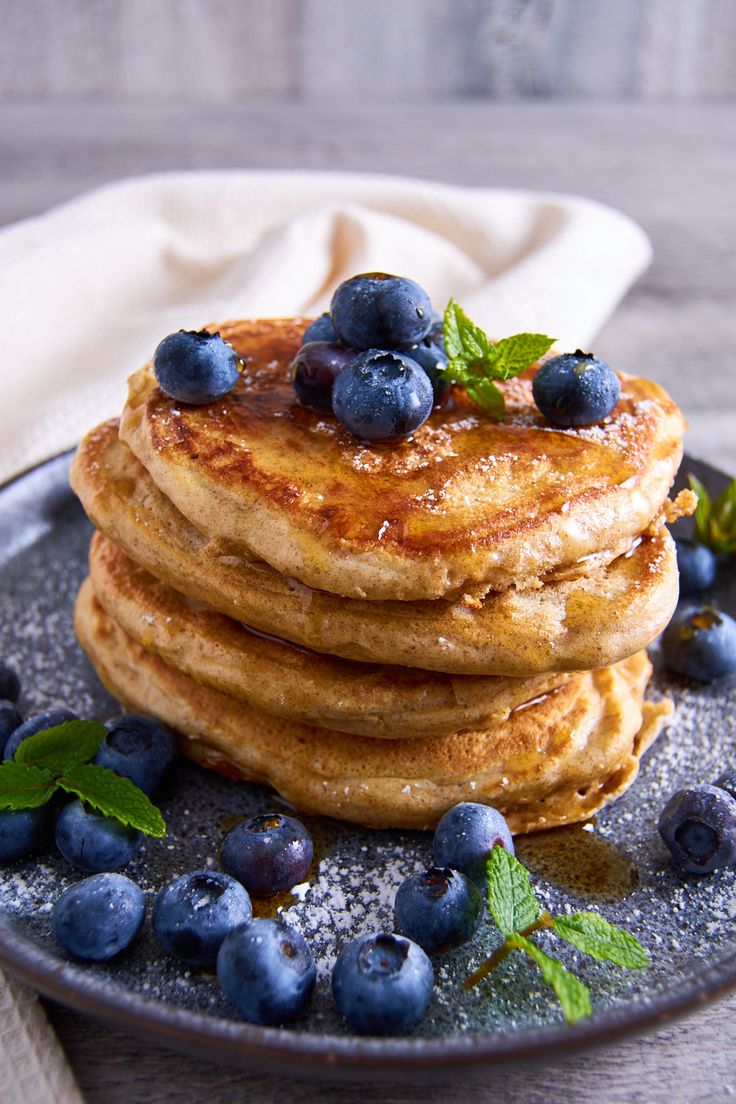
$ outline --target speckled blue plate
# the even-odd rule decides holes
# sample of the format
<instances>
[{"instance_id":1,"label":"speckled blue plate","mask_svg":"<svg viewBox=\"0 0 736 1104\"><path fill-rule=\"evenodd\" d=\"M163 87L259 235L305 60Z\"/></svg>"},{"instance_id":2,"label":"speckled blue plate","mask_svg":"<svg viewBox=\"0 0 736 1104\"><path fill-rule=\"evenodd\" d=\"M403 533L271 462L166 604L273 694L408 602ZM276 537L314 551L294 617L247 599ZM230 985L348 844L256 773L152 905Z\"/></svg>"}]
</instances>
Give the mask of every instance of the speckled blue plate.
<instances>
[{"instance_id":1,"label":"speckled blue plate","mask_svg":"<svg viewBox=\"0 0 736 1104\"><path fill-rule=\"evenodd\" d=\"M318 849L312 879L276 905L310 940L318 962L318 984L308 1012L288 1029L264 1029L240 1022L219 989L214 974L184 968L159 951L147 922L143 935L127 953L105 966L87 966L68 960L51 935L50 912L56 896L81 876L55 854L0 868L0 965L51 998L170 1046L231 1064L319 1078L413 1080L473 1074L498 1061L553 1055L654 1026L736 986L736 870L701 879L675 873L654 827L667 796L684 783L713 780L736 755L736 684L702 688L656 674L651 694L670 693L677 705L676 720L647 755L634 788L590 825L517 840L519 856L532 870L538 894L549 909L593 907L634 931L650 952L653 965L645 972L630 972L588 961L567 946L556 949L592 989L593 1018L574 1027L564 1026L558 1006L530 963L514 955L479 989L464 993L461 980L495 947L498 936L488 919L470 946L436 959L436 989L429 1015L410 1038L359 1039L346 1031L335 1011L330 994L330 970L339 948L355 934L392 926L392 900L401 879L429 863L431 839L427 833L361 830L325 821L309 821ZM29 713L62 702L86 717L106 719L118 712L77 646L72 627L72 600L84 574L90 526L67 486L68 458L60 457L24 475L0 491L0 654L23 674L22 708ZM215 863L222 830L235 819L279 804L263 787L233 783L183 763L171 796L163 803L170 830L166 841L149 841L128 871L151 897L173 875ZM735 572L722 568L715 600L733 613L736 603ZM717 492L726 477L690 460L685 465Z\"/></svg>"}]
</instances>

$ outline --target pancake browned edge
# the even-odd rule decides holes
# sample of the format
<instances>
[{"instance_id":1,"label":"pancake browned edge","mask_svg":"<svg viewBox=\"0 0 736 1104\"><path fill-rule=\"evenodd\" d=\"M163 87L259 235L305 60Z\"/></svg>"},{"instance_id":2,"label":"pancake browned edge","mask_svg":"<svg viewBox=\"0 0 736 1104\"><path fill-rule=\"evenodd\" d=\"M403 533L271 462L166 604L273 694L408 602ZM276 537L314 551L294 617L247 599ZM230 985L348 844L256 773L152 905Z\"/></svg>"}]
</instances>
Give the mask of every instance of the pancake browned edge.
<instances>
[{"instance_id":1,"label":"pancake browned edge","mask_svg":"<svg viewBox=\"0 0 736 1104\"><path fill-rule=\"evenodd\" d=\"M512 713L505 723L491 730L418 740L377 741L271 717L234 698L198 684L139 645L103 612L87 579L78 596L75 621L79 639L105 685L129 709L158 716L184 735L180 745L188 756L231 777L270 784L300 811L327 815L375 827L432 828L447 809L463 799L491 803L506 816L515 834L583 820L620 795L637 776L639 757L655 737L673 707L668 703L641 703L651 666L644 652L612 667L580 674L542 700Z\"/></svg>"},{"instance_id":2,"label":"pancake browned edge","mask_svg":"<svg viewBox=\"0 0 736 1104\"><path fill-rule=\"evenodd\" d=\"M96 532L90 548L90 575L95 593L103 608L133 639L194 680L241 699L267 713L351 733L384 739L426 737L504 721L513 709L563 684L572 676L552 673L523 679L449 675L393 666L358 663L317 653L256 633L230 618L179 595L139 567L106 538Z\"/></svg>"},{"instance_id":3,"label":"pancake browned edge","mask_svg":"<svg viewBox=\"0 0 736 1104\"><path fill-rule=\"evenodd\" d=\"M150 364L131 376L120 433L162 492L209 538L227 542L248 559L260 559L306 585L345 597L405 601L468 596L476 599L491 590L536 587L550 573L592 555L612 560L627 551L662 509L681 459L684 420L675 402L653 381L622 375L621 398L612 412L595 426L560 430L547 423L532 400L533 369L501 385L508 407L505 421L497 422L480 413L457 388L410 438L387 447L365 447L335 420L298 405L288 367L302 340L303 319L233 321L217 327L244 359L246 367L233 392L204 407L177 403L159 390Z\"/></svg>"},{"instance_id":4,"label":"pancake browned edge","mask_svg":"<svg viewBox=\"0 0 736 1104\"><path fill-rule=\"evenodd\" d=\"M261 562L251 562L233 549L209 541L156 487L150 476L118 436L118 421L109 421L92 430L81 443L71 469L72 484L91 520L133 560L172 588L254 628L319 652L361 662L399 665L462 675L500 675L523 678L552 671L570 671L609 665L646 647L666 626L677 602L678 580L674 543L664 526L645 536L606 567L590 559L578 567L579 577L546 582L541 588L490 593L476 608L443 600L427 602L372 602L344 598L308 588Z\"/></svg>"}]
</instances>

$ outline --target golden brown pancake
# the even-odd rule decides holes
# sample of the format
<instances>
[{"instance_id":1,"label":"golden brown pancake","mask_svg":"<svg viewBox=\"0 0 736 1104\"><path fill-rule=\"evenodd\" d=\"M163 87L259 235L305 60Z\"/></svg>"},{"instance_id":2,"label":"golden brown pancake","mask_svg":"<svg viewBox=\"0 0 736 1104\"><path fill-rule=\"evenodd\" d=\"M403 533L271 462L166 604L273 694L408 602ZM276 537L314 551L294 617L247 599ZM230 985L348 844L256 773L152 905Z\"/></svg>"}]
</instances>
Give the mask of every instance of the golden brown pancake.
<instances>
[{"instance_id":1,"label":"golden brown pancake","mask_svg":"<svg viewBox=\"0 0 736 1104\"><path fill-rule=\"evenodd\" d=\"M208 537L236 546L246 558L259 559L309 586L347 597L374 600L422 600L536 585L543 576L596 553L610 560L625 552L661 509L680 461L684 423L679 408L655 382L623 375L621 399L612 413L596 426L558 430L546 422L531 399L534 369L503 385L508 414L503 423L479 413L458 390L408 440L370 448L349 435L332 416L320 415L297 404L288 367L299 346L304 323L293 319L226 323L218 329L245 360L246 369L232 393L206 406L186 406L161 393L149 364L132 376L120 433L163 493Z\"/></svg>"},{"instance_id":2,"label":"golden brown pancake","mask_svg":"<svg viewBox=\"0 0 736 1104\"><path fill-rule=\"evenodd\" d=\"M93 539L90 552L90 575L96 597L109 616L140 644L194 680L241 699L266 713L345 732L386 739L421 737L459 731L506 720L511 710L565 683L571 675L547 674L525 679L448 675L395 666L367 664L334 658L258 634L230 618L178 594L127 558L113 543L98 533Z\"/></svg>"},{"instance_id":3,"label":"golden brown pancake","mask_svg":"<svg viewBox=\"0 0 736 1104\"><path fill-rule=\"evenodd\" d=\"M306 587L263 563L246 559L240 550L209 541L161 492L124 443L118 440L117 422L107 422L93 430L82 443L72 466L71 481L92 521L142 567L173 588L259 630L324 653L370 663L389 663L457 674L526 677L544 672L583 669L611 664L645 647L667 625L677 599L677 572L673 541L663 528L635 543L629 553L602 567L589 559L575 569L586 574L530 589L491 593L475 608L446 600L373 602L343 598Z\"/></svg>"},{"instance_id":4,"label":"golden brown pancake","mask_svg":"<svg viewBox=\"0 0 736 1104\"><path fill-rule=\"evenodd\" d=\"M639 757L659 730L669 710L667 703L642 709L642 694L652 667L643 653L612 667L577 675L554 693L511 714L506 722L491 729L419 740L372 740L269 716L236 699L193 681L133 640L103 612L88 580L80 591L75 615L78 637L106 686L126 707L160 717L183 734L182 749L197 761L232 776L270 784L299 810L341 818L376 827L430 828L449 807L466 799L494 804L507 818L514 833L586 819L625 790L637 774Z\"/></svg>"}]
</instances>

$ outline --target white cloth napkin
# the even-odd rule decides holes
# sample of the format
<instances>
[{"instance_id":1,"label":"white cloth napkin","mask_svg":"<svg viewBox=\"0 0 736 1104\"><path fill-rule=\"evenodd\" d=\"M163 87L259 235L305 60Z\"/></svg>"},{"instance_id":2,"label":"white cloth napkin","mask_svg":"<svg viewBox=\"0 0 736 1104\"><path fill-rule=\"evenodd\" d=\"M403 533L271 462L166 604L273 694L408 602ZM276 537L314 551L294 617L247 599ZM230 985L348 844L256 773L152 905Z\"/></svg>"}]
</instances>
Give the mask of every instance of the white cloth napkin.
<instances>
[{"instance_id":1,"label":"white cloth napkin","mask_svg":"<svg viewBox=\"0 0 736 1104\"><path fill-rule=\"evenodd\" d=\"M82 1104L82 1097L58 1040L38 1002L37 996L24 986L8 979L0 972L0 1099L6 1104Z\"/></svg>"},{"instance_id":2,"label":"white cloth napkin","mask_svg":"<svg viewBox=\"0 0 736 1104\"><path fill-rule=\"evenodd\" d=\"M550 194L453 186L386 176L298 172L209 172L160 175L129 180L103 188L46 214L0 232L1 346L3 356L0 449L0 481L71 445L96 422L120 411L127 376L148 357L165 333L234 317L318 314L328 306L331 292L342 279L361 271L382 270L410 276L425 286L437 308L442 309L451 295L496 338L526 329L556 336L559 350L586 347L651 257L644 231L622 214L586 199Z\"/></svg>"}]
</instances>

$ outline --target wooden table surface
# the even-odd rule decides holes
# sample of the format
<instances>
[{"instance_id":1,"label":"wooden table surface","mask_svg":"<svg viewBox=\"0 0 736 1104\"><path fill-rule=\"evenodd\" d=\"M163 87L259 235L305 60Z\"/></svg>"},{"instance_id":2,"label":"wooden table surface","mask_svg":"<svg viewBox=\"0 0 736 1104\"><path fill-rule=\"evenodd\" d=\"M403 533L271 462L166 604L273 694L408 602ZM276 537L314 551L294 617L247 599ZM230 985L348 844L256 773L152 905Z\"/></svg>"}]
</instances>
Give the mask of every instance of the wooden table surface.
<instances>
[{"instance_id":1,"label":"wooden table surface","mask_svg":"<svg viewBox=\"0 0 736 1104\"><path fill-rule=\"evenodd\" d=\"M656 260L599 337L595 350L617 367L657 378L673 393L690 418L689 451L733 473L736 469L736 308L736 221L734 217L736 110L729 104L666 106L557 103L463 104L423 107L351 109L278 105L196 108L130 106L0 107L0 224L37 213L90 187L127 175L181 168L314 168L396 173L468 184L529 187L580 194L612 204L636 218L652 237ZM246 1099L262 1104L382 1100L386 1102L440 1100L447 1104L467 1100L559 1104L592 1099L601 1104L727 1101L736 1097L736 996L650 1035L549 1065L496 1071L481 1085L442 1084L432 1088L334 1086L247 1074L182 1057L106 1028L53 1004L47 1008L89 1104L206 1100L210 1104Z\"/></svg>"}]
</instances>

